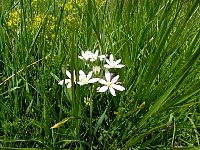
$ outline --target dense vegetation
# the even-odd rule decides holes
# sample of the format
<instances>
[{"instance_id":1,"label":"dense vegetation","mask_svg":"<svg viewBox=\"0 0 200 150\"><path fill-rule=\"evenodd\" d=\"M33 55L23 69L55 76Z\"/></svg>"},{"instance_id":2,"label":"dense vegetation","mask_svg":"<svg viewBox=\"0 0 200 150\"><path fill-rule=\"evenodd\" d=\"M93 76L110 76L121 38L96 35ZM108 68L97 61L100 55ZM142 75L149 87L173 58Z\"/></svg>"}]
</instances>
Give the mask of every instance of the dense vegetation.
<instances>
[{"instance_id":1,"label":"dense vegetation","mask_svg":"<svg viewBox=\"0 0 200 150\"><path fill-rule=\"evenodd\" d=\"M140 149L199 149L200 115L200 110L199 106L200 98L200 4L199 0L139 0L29 0L0 0L0 148L5 149L107 149L115 150ZM82 85L76 84L76 80L80 79L77 74L67 81L73 83L70 88L58 84L62 79L67 79L66 70L70 72L82 70L88 74L95 65L101 65L101 72L99 76L104 79L105 70L104 65L112 54L115 60L120 59L124 67L111 69L112 76L119 76L120 80L116 84L123 86L126 90L117 91L114 97L112 91L100 92L97 83ZM94 53L98 50L99 54L108 56L103 62L93 62L81 60L80 55L87 50Z\"/></svg>"}]
</instances>

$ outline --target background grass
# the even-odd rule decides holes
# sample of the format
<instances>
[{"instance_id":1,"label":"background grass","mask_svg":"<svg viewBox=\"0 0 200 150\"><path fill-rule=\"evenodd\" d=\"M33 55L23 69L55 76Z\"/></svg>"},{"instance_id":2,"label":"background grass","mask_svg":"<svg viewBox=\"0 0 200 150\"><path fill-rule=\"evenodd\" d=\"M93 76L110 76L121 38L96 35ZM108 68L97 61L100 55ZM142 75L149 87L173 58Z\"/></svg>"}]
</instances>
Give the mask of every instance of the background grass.
<instances>
[{"instance_id":1,"label":"background grass","mask_svg":"<svg viewBox=\"0 0 200 150\"><path fill-rule=\"evenodd\" d=\"M176 149L180 148L187 149L199 149L199 130L200 126L199 109L199 94L200 90L199 73L200 67L199 62L200 46L200 19L199 0L194 1L174 0L157 0L151 1L139 0L109 0L105 1L95 0L62 0L58 1L52 0L20 0L16 1L2 0L0 4L0 104L0 148L5 149L37 148L42 149L149 149ZM126 91L117 93L117 97L113 97L109 94L97 94L93 86L80 87L72 85L72 90L59 86L58 81L65 78L65 70L83 69L89 71L77 58L81 50L98 50L103 53L111 53L117 58L121 58L126 67L118 71L121 81ZM86 97L90 97L90 106L83 102ZM60 123L60 128L50 129L55 123Z\"/></svg>"}]
</instances>

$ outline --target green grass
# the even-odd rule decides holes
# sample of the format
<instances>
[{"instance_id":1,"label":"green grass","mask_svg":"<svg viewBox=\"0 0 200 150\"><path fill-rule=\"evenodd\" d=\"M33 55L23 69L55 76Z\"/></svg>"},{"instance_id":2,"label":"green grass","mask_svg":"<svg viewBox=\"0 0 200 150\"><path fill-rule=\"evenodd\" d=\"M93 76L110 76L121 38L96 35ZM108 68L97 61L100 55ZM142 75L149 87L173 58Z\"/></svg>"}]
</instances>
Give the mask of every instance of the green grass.
<instances>
[{"instance_id":1,"label":"green grass","mask_svg":"<svg viewBox=\"0 0 200 150\"><path fill-rule=\"evenodd\" d=\"M109 149L113 150L120 149L124 150L131 149L199 149L200 113L199 103L200 91L200 17L199 0L190 1L176 0L137 1L133 0L108 0L103 2L99 0L72 1L64 0L57 1L53 0L38 1L24 0L13 1L4 0L0 1L0 149ZM117 71L121 81L126 90L122 92L117 92L117 96L113 97L110 93L97 93L93 85L79 86L73 84L71 89L58 85L58 81L66 78L65 70L76 71L82 69L88 73L89 69L78 57L82 50L98 50L103 54L113 54L115 58L121 59L125 67ZM83 103L86 97L90 97L90 104ZM55 124L60 127L52 128Z\"/></svg>"}]
</instances>

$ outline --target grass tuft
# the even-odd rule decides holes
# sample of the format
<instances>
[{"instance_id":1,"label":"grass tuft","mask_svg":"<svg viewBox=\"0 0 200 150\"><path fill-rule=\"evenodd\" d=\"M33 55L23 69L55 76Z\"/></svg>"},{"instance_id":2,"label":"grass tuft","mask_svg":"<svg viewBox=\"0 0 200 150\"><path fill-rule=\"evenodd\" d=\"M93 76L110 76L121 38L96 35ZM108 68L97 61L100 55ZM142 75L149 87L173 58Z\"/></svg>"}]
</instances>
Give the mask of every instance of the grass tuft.
<instances>
[{"instance_id":1,"label":"grass tuft","mask_svg":"<svg viewBox=\"0 0 200 150\"><path fill-rule=\"evenodd\" d=\"M200 64L199 58L200 54L200 17L199 0L190 1L176 0L139 1L133 0L62 0L58 1L52 0L31 0L27 1L21 0L1 0L0 5L0 135L0 149L112 149L190 149L199 149L199 134L200 120L199 116L200 72L199 74ZM83 86L77 85L78 73L81 68L87 73L96 65L103 65L103 61L99 63L93 62L89 64L79 59L81 52L87 50L94 52L98 50L99 54L107 54L107 60L112 53L115 59L121 59L120 63L126 66L120 69L110 69L113 75L119 74L120 80L115 84L121 84L125 87L125 91L116 91L116 97L108 92L97 92L97 84L90 84ZM71 72L76 71L76 76L71 76L72 87L62 86L58 84L62 79L66 79L66 70ZM104 76L105 72L103 68L99 76Z\"/></svg>"}]
</instances>

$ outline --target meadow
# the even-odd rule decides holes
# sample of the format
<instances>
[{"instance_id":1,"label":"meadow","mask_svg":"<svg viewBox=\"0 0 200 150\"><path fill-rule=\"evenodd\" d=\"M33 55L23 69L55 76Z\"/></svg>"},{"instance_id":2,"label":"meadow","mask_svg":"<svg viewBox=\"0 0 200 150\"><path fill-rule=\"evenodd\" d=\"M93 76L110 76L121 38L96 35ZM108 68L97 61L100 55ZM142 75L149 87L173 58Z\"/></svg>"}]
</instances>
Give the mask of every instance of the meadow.
<instances>
[{"instance_id":1,"label":"meadow","mask_svg":"<svg viewBox=\"0 0 200 150\"><path fill-rule=\"evenodd\" d=\"M200 149L200 66L200 0L195 0L101 0L0 0L0 149L53 149L106 150L174 149L196 150Z\"/></svg>"}]
</instances>

